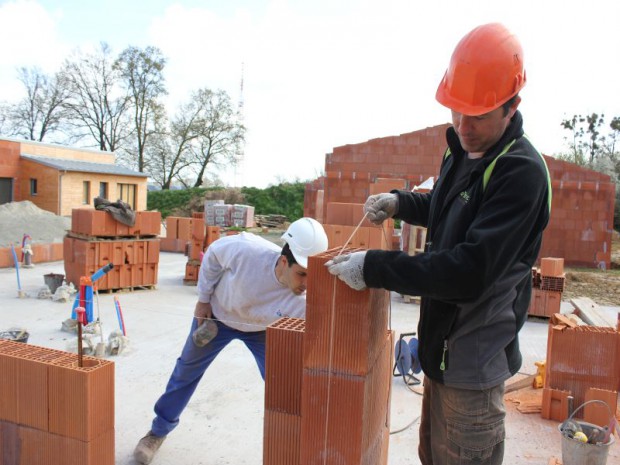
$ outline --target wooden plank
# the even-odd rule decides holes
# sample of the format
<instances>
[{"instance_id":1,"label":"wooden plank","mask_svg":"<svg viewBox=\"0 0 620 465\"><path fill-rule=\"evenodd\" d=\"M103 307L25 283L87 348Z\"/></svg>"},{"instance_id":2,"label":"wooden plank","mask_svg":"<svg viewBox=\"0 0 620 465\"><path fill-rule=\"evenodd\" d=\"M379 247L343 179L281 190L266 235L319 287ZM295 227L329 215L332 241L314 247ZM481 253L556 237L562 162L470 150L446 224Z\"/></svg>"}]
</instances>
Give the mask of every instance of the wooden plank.
<instances>
[{"instance_id":1,"label":"wooden plank","mask_svg":"<svg viewBox=\"0 0 620 465\"><path fill-rule=\"evenodd\" d=\"M510 383L505 386L505 394L514 391L522 389L526 387L531 387L534 381L536 375L529 375L521 379Z\"/></svg>"},{"instance_id":2,"label":"wooden plank","mask_svg":"<svg viewBox=\"0 0 620 465\"><path fill-rule=\"evenodd\" d=\"M572 298L571 302L576 309L576 314L589 325L601 327L614 327L615 325L607 320L600 310L599 306L589 298L586 297Z\"/></svg>"}]
</instances>

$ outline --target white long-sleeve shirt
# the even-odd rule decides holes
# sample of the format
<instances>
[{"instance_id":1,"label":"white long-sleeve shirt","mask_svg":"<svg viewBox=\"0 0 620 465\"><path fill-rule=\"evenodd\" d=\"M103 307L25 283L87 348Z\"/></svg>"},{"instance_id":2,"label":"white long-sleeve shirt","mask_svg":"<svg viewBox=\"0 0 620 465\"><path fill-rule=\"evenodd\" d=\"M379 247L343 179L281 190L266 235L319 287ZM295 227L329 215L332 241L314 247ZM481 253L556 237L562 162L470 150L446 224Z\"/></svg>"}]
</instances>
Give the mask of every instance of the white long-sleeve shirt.
<instances>
[{"instance_id":1,"label":"white long-sleeve shirt","mask_svg":"<svg viewBox=\"0 0 620 465\"><path fill-rule=\"evenodd\" d=\"M304 318L306 305L305 294L297 295L287 286L280 283L274 273L282 248L256 235L244 232L238 235L222 237L208 247L201 264L197 288L198 288L198 301L211 304L214 315L226 325L244 332L260 331L282 317Z\"/></svg>"}]
</instances>

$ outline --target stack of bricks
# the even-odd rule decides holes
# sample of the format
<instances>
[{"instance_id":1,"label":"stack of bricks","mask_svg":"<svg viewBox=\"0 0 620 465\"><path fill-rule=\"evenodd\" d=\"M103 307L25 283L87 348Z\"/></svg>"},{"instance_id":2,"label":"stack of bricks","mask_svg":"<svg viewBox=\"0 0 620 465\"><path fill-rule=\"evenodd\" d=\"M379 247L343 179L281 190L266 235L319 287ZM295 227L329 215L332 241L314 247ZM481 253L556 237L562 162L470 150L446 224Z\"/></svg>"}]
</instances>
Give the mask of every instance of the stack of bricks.
<instances>
[{"instance_id":1,"label":"stack of bricks","mask_svg":"<svg viewBox=\"0 0 620 465\"><path fill-rule=\"evenodd\" d=\"M606 402L614 414L616 409L618 392L620 388L620 324L617 328L580 325L562 314L555 314L549 320L545 379L541 417L563 422L568 416L568 396L572 396L574 409L587 401L597 399ZM601 404L590 404L577 417L583 417L586 421L603 426L609 423L609 411Z\"/></svg>"},{"instance_id":2,"label":"stack of bricks","mask_svg":"<svg viewBox=\"0 0 620 465\"><path fill-rule=\"evenodd\" d=\"M114 397L114 364L110 361L84 356L82 366L78 366L78 355L12 341L0 340L0 463L7 465L109 465L115 464Z\"/></svg>"},{"instance_id":3,"label":"stack of bricks","mask_svg":"<svg viewBox=\"0 0 620 465\"><path fill-rule=\"evenodd\" d=\"M387 463L389 436L389 404L391 385L392 335L388 328L388 314L389 294L386 290L370 289L355 291L329 273L324 264L338 254L341 249L332 249L324 253L309 258L306 320L282 319L267 329L265 424L263 458L264 465L298 465L303 464L350 465L381 465ZM358 249L345 249L346 254Z\"/></svg>"},{"instance_id":4,"label":"stack of bricks","mask_svg":"<svg viewBox=\"0 0 620 465\"><path fill-rule=\"evenodd\" d=\"M82 276L90 277L98 270L109 263L113 263L113 269L94 283L98 290L130 289L140 287L153 287L157 282L160 242L158 236L161 224L161 213L154 211L135 211L135 222L133 226L128 226L115 220L109 212L89 208L79 208L72 211L71 229L65 237L63 247L64 263L66 280L78 287Z\"/></svg>"},{"instance_id":5,"label":"stack of bricks","mask_svg":"<svg viewBox=\"0 0 620 465\"><path fill-rule=\"evenodd\" d=\"M541 259L540 268L532 267L532 294L528 314L534 316L549 318L556 313L560 313L561 301L565 283L564 262L563 258L546 257Z\"/></svg>"},{"instance_id":6,"label":"stack of bricks","mask_svg":"<svg viewBox=\"0 0 620 465\"><path fill-rule=\"evenodd\" d=\"M160 243L161 251L170 252L187 253L188 242L191 240L191 236L192 218L184 217L178 217L168 216L166 219L166 236L161 238L160 239Z\"/></svg>"},{"instance_id":7,"label":"stack of bricks","mask_svg":"<svg viewBox=\"0 0 620 465\"><path fill-rule=\"evenodd\" d=\"M31 244L32 256L32 263L36 264L54 261L59 261L63 259L63 243L59 242L55 243L35 243ZM9 247L0 247L0 268L15 267L14 259L11 248ZM18 261L21 260L23 249L21 246L17 245L14 247Z\"/></svg>"},{"instance_id":8,"label":"stack of bricks","mask_svg":"<svg viewBox=\"0 0 620 465\"><path fill-rule=\"evenodd\" d=\"M188 249L188 259L186 266L184 280L184 284L189 285L197 285L199 269L201 264L202 254L211 243L220 237L220 226L209 226L205 224L206 218L205 214L201 212L193 212L190 224L190 237Z\"/></svg>"}]
</instances>

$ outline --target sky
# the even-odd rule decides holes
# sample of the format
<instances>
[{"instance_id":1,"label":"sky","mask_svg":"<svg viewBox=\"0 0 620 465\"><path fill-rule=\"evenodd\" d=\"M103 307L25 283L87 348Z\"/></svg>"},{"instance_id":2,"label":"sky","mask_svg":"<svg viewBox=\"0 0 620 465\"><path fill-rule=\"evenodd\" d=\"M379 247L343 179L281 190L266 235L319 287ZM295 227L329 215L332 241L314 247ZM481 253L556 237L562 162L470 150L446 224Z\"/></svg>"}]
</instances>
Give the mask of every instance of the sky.
<instances>
[{"instance_id":1,"label":"sky","mask_svg":"<svg viewBox=\"0 0 620 465\"><path fill-rule=\"evenodd\" d=\"M129 46L160 48L168 60L164 73L169 94L165 100L170 113L196 89L226 90L235 104L242 100L244 123L247 128L244 160L239 167L218 173L226 185L264 187L284 181L313 180L324 172L325 156L338 146L402 134L450 122L450 112L435 101L435 92L458 41L476 25L500 21L516 34L523 44L527 83L521 94L526 133L542 153L552 155L566 151L566 132L560 123L576 114L604 113L607 122L620 114L620 36L617 32L620 3L600 0L523 0L519 2L500 0L373 0L0 0L0 100L11 102L23 95L23 87L17 78L17 68L35 66L53 74L72 51L108 43L116 55Z\"/></svg>"}]
</instances>

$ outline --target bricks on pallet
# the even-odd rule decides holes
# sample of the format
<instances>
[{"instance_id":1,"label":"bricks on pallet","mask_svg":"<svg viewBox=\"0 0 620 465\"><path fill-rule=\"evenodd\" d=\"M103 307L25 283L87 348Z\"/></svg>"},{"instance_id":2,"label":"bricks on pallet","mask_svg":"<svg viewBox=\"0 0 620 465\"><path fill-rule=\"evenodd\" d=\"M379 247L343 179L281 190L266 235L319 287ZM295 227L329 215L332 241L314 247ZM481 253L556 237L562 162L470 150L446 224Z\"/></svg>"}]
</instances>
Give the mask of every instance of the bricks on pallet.
<instances>
[{"instance_id":1,"label":"bricks on pallet","mask_svg":"<svg viewBox=\"0 0 620 465\"><path fill-rule=\"evenodd\" d=\"M145 271L144 276L144 280L143 285L148 286L152 286L157 284L158 272L158 264L145 264L144 269Z\"/></svg>"},{"instance_id":2,"label":"bricks on pallet","mask_svg":"<svg viewBox=\"0 0 620 465\"><path fill-rule=\"evenodd\" d=\"M160 239L151 239L146 241L145 240L146 250L146 254L144 262L147 263L155 263L155 264L159 262L160 248Z\"/></svg>"},{"instance_id":3,"label":"bricks on pallet","mask_svg":"<svg viewBox=\"0 0 620 465\"><path fill-rule=\"evenodd\" d=\"M244 227L248 228L254 226L254 207L249 205L234 204L231 209L231 226Z\"/></svg>"},{"instance_id":4,"label":"bricks on pallet","mask_svg":"<svg viewBox=\"0 0 620 465\"><path fill-rule=\"evenodd\" d=\"M80 264L88 266L97 266L99 262L98 259L98 249L97 242L92 242L85 240L78 239L74 239L72 245L74 252L74 262Z\"/></svg>"}]
</instances>

